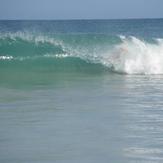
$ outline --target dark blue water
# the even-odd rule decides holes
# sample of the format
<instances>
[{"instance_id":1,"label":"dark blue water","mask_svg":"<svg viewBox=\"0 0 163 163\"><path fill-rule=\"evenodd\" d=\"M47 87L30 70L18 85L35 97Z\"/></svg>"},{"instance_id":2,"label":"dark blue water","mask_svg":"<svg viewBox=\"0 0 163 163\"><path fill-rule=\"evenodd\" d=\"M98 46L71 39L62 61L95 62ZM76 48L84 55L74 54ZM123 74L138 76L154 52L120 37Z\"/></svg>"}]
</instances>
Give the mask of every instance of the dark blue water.
<instances>
[{"instance_id":1,"label":"dark blue water","mask_svg":"<svg viewBox=\"0 0 163 163\"><path fill-rule=\"evenodd\" d=\"M7 21L0 21L0 31L3 32L15 32L24 31L33 32L49 33L72 34L80 33L83 34L89 34L87 33L94 34L102 34L119 35L117 34L123 35L127 35L152 37L163 37L162 27L163 25L163 19L127 19L125 20L67 20L58 20L52 21L44 20L46 21L41 20L35 21L34 20L28 21L21 20L17 21L15 20L11 21L5 20Z\"/></svg>"}]
</instances>

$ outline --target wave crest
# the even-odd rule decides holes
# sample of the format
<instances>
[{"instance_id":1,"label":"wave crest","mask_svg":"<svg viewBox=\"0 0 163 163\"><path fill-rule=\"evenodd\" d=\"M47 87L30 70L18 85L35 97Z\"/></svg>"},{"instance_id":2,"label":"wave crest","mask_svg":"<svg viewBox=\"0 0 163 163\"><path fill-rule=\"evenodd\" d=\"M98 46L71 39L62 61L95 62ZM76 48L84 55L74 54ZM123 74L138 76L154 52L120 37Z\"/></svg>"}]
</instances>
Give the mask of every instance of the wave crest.
<instances>
[{"instance_id":1,"label":"wave crest","mask_svg":"<svg viewBox=\"0 0 163 163\"><path fill-rule=\"evenodd\" d=\"M41 59L43 60L42 64L44 64L44 59L49 61L53 61L58 58L62 59L72 57L78 58L83 60L88 63L93 64L100 64L107 67L112 71L117 73L132 74L163 74L163 39L155 39L155 41L151 43L137 38L132 36L127 37L123 36L117 37L118 36L113 37L108 36L108 41L102 36L98 37L94 40L92 35L86 37L82 40L81 35L75 35L58 37L33 34L26 33L20 32L15 33L8 33L0 34L0 60L3 62L2 60L14 60L21 61L32 60L37 61ZM109 39L115 40L114 44L109 44ZM79 61L73 60L73 63ZM100 41L103 40L103 42Z\"/></svg>"}]
</instances>

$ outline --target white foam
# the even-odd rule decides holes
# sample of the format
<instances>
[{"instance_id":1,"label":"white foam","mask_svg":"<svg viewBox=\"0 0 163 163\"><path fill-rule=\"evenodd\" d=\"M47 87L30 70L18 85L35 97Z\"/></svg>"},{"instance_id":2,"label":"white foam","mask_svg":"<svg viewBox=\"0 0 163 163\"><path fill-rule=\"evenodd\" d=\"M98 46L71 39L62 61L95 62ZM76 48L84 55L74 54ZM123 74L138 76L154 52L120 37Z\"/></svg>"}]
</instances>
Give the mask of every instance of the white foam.
<instances>
[{"instance_id":1,"label":"white foam","mask_svg":"<svg viewBox=\"0 0 163 163\"><path fill-rule=\"evenodd\" d=\"M56 55L52 54L46 54L42 57L51 58L63 58L70 57L70 55L68 54L54 54Z\"/></svg>"},{"instance_id":2,"label":"white foam","mask_svg":"<svg viewBox=\"0 0 163 163\"><path fill-rule=\"evenodd\" d=\"M13 59L13 56L0 56L0 60L9 60Z\"/></svg>"},{"instance_id":3,"label":"white foam","mask_svg":"<svg viewBox=\"0 0 163 163\"><path fill-rule=\"evenodd\" d=\"M163 40L161 39L157 39L157 43L156 44L148 43L135 37L129 37L127 38L123 36L124 37L120 37L122 41L122 43L118 45L115 46L113 50L110 51L108 56L102 59L102 63L107 66L112 67L114 71L122 73L133 74L163 74Z\"/></svg>"}]
</instances>

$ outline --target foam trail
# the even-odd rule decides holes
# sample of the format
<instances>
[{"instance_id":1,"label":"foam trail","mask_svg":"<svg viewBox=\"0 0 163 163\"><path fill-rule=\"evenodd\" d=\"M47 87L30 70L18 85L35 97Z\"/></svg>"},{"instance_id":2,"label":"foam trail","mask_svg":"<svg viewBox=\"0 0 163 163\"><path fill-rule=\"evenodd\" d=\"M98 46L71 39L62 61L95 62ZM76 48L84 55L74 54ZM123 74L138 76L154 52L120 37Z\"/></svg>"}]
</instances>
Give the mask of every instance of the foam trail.
<instances>
[{"instance_id":1,"label":"foam trail","mask_svg":"<svg viewBox=\"0 0 163 163\"><path fill-rule=\"evenodd\" d=\"M0 60L12 60L13 58L13 56L0 56Z\"/></svg>"},{"instance_id":2,"label":"foam trail","mask_svg":"<svg viewBox=\"0 0 163 163\"><path fill-rule=\"evenodd\" d=\"M129 37L127 38L123 36L124 37L120 37L122 41L122 43L118 45L116 45L114 49L110 52L109 53L109 57L102 60L103 64L107 66L112 67L113 71L121 73L134 74L163 74L163 40L161 39L157 39L155 44L148 43L139 39L135 37Z\"/></svg>"}]
</instances>

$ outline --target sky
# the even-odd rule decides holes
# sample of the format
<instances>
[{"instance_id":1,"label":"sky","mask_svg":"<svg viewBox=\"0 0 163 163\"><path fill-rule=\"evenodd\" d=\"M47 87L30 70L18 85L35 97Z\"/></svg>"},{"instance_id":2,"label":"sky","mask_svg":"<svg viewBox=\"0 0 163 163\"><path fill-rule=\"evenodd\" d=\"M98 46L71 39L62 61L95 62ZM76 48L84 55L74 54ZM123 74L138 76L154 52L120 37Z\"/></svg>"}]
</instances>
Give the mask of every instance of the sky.
<instances>
[{"instance_id":1,"label":"sky","mask_svg":"<svg viewBox=\"0 0 163 163\"><path fill-rule=\"evenodd\" d=\"M0 19L116 19L137 18L163 18L163 0L0 0Z\"/></svg>"}]
</instances>

